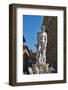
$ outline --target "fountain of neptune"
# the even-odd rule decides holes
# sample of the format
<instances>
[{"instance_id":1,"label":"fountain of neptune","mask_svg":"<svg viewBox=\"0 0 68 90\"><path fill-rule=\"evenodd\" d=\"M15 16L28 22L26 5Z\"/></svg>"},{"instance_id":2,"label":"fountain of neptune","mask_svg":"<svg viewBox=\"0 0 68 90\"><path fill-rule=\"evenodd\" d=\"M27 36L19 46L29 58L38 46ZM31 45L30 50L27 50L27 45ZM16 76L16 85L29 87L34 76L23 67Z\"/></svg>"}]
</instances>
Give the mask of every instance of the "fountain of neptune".
<instances>
[{"instance_id":1,"label":"fountain of neptune","mask_svg":"<svg viewBox=\"0 0 68 90\"><path fill-rule=\"evenodd\" d=\"M41 29L41 32L38 32L37 35L37 51L36 55L37 59L36 60L36 64L33 65L31 69L31 67L28 67L29 73L32 74L37 74L50 73L53 71L51 69L50 71L49 65L50 64L46 63L46 55L47 41L47 33L45 32L45 28L46 29L44 25L43 25Z\"/></svg>"}]
</instances>

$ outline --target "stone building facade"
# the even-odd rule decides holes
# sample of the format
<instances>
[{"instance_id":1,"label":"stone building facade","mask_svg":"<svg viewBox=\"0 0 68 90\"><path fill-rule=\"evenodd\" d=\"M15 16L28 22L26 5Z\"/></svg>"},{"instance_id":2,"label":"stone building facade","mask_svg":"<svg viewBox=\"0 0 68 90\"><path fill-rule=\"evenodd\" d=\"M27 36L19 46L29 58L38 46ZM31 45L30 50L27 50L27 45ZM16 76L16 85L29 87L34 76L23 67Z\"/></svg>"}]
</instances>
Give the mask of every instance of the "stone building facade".
<instances>
[{"instance_id":1,"label":"stone building facade","mask_svg":"<svg viewBox=\"0 0 68 90\"><path fill-rule=\"evenodd\" d=\"M47 53L46 57L47 55L46 59L47 63L48 63L53 67L54 67L56 71L54 72L57 72L57 17L55 16L44 16L43 23L41 24L46 26L47 38L47 50L46 53L47 51L46 55Z\"/></svg>"},{"instance_id":2,"label":"stone building facade","mask_svg":"<svg viewBox=\"0 0 68 90\"><path fill-rule=\"evenodd\" d=\"M28 67L32 67L33 66L31 65L36 63L36 52L32 52L32 49L31 51L27 45L26 46L26 41L23 35L23 73L25 74L29 74L28 69Z\"/></svg>"}]
</instances>

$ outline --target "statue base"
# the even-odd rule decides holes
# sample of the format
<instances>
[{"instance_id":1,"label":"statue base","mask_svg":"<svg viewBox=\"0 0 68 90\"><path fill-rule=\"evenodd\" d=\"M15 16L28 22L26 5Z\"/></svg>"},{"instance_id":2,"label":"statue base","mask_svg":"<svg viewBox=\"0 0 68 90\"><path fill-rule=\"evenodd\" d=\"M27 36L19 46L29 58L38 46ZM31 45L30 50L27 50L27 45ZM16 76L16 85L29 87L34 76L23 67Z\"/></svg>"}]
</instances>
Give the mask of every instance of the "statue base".
<instances>
[{"instance_id":1,"label":"statue base","mask_svg":"<svg viewBox=\"0 0 68 90\"><path fill-rule=\"evenodd\" d=\"M37 63L33 65L33 73L36 74L40 74L49 73L49 69L48 71L49 67L49 64L48 63L44 63L40 64L41 63Z\"/></svg>"}]
</instances>

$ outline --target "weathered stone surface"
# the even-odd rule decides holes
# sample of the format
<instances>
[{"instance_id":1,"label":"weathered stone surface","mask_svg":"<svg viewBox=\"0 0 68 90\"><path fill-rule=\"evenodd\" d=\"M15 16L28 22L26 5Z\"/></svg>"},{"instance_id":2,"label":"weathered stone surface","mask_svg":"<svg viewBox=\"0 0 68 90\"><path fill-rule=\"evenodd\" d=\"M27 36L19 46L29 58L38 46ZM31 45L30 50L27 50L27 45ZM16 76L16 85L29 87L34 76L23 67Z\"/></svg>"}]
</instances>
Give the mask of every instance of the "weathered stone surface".
<instances>
[{"instance_id":1,"label":"weathered stone surface","mask_svg":"<svg viewBox=\"0 0 68 90\"><path fill-rule=\"evenodd\" d=\"M53 68L54 67L57 73L57 17L48 16L46 17L45 15L43 22L43 24L41 24L46 26L47 38L48 42L47 43L47 52L46 50L47 54L47 58L46 59L47 63L51 64Z\"/></svg>"}]
</instances>

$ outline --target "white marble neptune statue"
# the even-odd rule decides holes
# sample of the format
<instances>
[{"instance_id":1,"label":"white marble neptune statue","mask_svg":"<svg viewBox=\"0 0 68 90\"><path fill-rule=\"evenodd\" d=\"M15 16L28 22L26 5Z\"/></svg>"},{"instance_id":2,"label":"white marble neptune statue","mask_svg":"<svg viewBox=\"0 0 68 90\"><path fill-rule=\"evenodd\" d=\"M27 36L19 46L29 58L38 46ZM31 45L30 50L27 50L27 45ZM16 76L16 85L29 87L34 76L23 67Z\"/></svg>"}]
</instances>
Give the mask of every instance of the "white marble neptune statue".
<instances>
[{"instance_id":1,"label":"white marble neptune statue","mask_svg":"<svg viewBox=\"0 0 68 90\"><path fill-rule=\"evenodd\" d=\"M46 53L47 41L47 33L45 31L45 26L43 25L41 29L41 32L38 33L38 48L37 55L37 59L40 64L42 64L46 63Z\"/></svg>"},{"instance_id":2,"label":"white marble neptune statue","mask_svg":"<svg viewBox=\"0 0 68 90\"><path fill-rule=\"evenodd\" d=\"M29 74L37 74L50 73L54 72L56 70L52 67L49 67L49 63L46 62L46 55L47 41L47 33L45 31L45 26L43 25L41 29L41 32L38 32L37 35L37 59L35 60L37 60L35 64L32 65L32 67L28 67Z\"/></svg>"}]
</instances>

